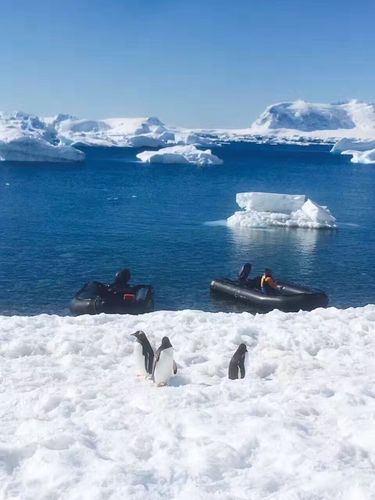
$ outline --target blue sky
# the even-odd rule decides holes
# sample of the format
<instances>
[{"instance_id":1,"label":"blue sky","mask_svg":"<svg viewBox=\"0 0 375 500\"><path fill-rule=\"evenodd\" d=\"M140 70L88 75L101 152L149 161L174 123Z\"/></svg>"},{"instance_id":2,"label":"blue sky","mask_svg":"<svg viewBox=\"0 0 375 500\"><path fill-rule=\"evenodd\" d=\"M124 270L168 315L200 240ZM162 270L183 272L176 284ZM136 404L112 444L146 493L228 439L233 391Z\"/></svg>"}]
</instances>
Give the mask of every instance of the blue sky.
<instances>
[{"instance_id":1,"label":"blue sky","mask_svg":"<svg viewBox=\"0 0 375 500\"><path fill-rule=\"evenodd\" d=\"M168 124L187 126L245 127L249 125L267 105L276 101L302 99L319 102L333 102L356 98L368 101L375 101L375 31L373 27L375 1L319 0L189 0L0 0L1 13L0 48L0 109L5 111L22 110L44 115L68 112L82 117L95 118L111 116L157 116Z\"/></svg>"}]
</instances>

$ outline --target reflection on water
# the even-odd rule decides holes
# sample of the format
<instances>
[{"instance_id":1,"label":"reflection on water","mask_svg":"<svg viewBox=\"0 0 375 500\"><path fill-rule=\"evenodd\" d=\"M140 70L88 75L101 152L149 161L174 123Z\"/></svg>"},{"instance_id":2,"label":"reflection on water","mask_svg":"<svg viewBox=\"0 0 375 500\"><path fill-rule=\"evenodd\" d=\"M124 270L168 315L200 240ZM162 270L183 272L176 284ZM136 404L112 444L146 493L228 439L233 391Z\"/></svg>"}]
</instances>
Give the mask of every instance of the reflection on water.
<instances>
[{"instance_id":1,"label":"reflection on water","mask_svg":"<svg viewBox=\"0 0 375 500\"><path fill-rule=\"evenodd\" d=\"M266 244L271 245L284 245L297 246L303 254L314 252L318 241L327 240L327 238L331 238L334 231L330 230L307 229L293 228L256 228L230 227L232 234L232 240L235 245L257 245L262 246Z\"/></svg>"},{"instance_id":2,"label":"reflection on water","mask_svg":"<svg viewBox=\"0 0 375 500\"><path fill-rule=\"evenodd\" d=\"M319 253L317 249L322 248L329 243L336 234L336 230L322 230L291 228L251 228L229 227L228 229L231 233L231 239L233 246L233 252L236 257L239 255L248 255L248 260L254 263L257 271L261 272L262 268L266 266L276 267L278 271L277 274L291 278L298 273L303 277L310 278L314 273L315 268L319 265L317 261Z\"/></svg>"}]
</instances>

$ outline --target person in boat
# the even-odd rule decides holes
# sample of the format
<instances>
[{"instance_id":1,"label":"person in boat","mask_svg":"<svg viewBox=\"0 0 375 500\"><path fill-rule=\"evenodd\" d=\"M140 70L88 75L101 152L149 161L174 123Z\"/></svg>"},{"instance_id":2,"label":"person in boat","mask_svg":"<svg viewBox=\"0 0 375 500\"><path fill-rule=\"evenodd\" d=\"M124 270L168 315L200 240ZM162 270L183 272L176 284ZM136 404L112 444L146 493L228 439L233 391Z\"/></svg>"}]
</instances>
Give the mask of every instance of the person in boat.
<instances>
[{"instance_id":1,"label":"person in boat","mask_svg":"<svg viewBox=\"0 0 375 500\"><path fill-rule=\"evenodd\" d=\"M115 278L114 282L108 286L108 291L111 296L116 299L121 300L130 300L130 295L134 295L133 289L129 283L131 278L131 274L128 269L124 269L117 272Z\"/></svg>"},{"instance_id":2,"label":"person in boat","mask_svg":"<svg viewBox=\"0 0 375 500\"><path fill-rule=\"evenodd\" d=\"M277 282L273 279L272 275L272 271L270 269L266 268L261 278L261 291L266 295L276 295L279 289Z\"/></svg>"},{"instance_id":3,"label":"person in boat","mask_svg":"<svg viewBox=\"0 0 375 500\"><path fill-rule=\"evenodd\" d=\"M252 288L256 286L257 278L253 279L249 278L252 269L252 265L249 263L245 263L242 268L238 276L238 280L241 285L246 286Z\"/></svg>"}]
</instances>

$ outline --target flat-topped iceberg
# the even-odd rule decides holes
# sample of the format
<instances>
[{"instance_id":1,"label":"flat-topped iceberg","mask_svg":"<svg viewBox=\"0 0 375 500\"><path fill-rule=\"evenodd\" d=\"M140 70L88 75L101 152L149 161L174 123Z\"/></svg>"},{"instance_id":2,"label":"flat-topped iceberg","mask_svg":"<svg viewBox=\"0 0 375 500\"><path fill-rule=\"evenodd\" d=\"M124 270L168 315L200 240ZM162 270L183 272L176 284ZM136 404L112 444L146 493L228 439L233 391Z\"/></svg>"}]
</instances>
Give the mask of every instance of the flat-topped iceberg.
<instances>
[{"instance_id":1,"label":"flat-topped iceberg","mask_svg":"<svg viewBox=\"0 0 375 500\"><path fill-rule=\"evenodd\" d=\"M235 212L232 216L227 219L227 225L234 227L295 227L316 229L336 227L336 219L332 215L327 207L320 206L304 195L294 195L274 193L252 192L246 193L238 193L236 196L236 202L242 210Z\"/></svg>"},{"instance_id":2,"label":"flat-topped iceberg","mask_svg":"<svg viewBox=\"0 0 375 500\"><path fill-rule=\"evenodd\" d=\"M68 145L63 144L60 140L53 126L34 115L18 112L11 114L0 113L0 161L45 162L71 162L82 161L85 157L84 153Z\"/></svg>"},{"instance_id":3,"label":"flat-topped iceberg","mask_svg":"<svg viewBox=\"0 0 375 500\"><path fill-rule=\"evenodd\" d=\"M219 165L223 163L223 161L212 153L210 149L204 150L199 150L193 145L186 145L184 146L176 146L168 147L155 151L147 151L137 154L137 158L146 163L157 163L180 164L193 164L201 166L208 165Z\"/></svg>"}]
</instances>

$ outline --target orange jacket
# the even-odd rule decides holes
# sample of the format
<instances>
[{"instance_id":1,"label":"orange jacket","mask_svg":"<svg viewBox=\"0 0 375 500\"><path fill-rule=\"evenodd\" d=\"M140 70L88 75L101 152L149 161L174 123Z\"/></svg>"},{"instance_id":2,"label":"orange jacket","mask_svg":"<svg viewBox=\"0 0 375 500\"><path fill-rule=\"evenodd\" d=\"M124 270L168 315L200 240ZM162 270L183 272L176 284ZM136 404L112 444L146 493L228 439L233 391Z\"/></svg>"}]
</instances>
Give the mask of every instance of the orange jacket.
<instances>
[{"instance_id":1,"label":"orange jacket","mask_svg":"<svg viewBox=\"0 0 375 500\"><path fill-rule=\"evenodd\" d=\"M277 288L277 284L276 283L271 276L267 276L263 274L261 280L261 287L262 289L265 285L269 285L271 288L275 289Z\"/></svg>"}]
</instances>

